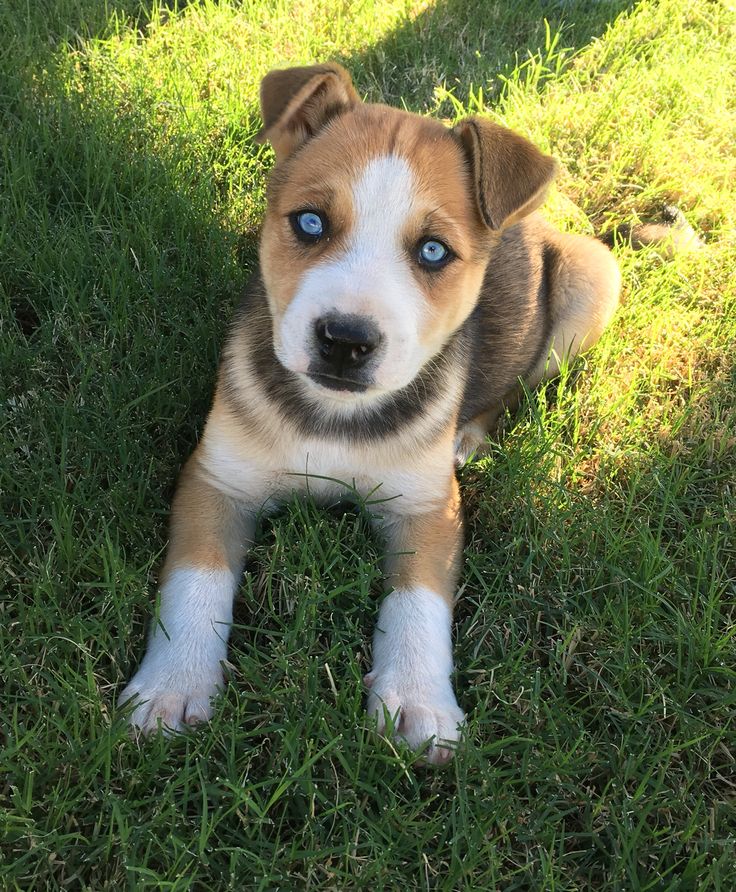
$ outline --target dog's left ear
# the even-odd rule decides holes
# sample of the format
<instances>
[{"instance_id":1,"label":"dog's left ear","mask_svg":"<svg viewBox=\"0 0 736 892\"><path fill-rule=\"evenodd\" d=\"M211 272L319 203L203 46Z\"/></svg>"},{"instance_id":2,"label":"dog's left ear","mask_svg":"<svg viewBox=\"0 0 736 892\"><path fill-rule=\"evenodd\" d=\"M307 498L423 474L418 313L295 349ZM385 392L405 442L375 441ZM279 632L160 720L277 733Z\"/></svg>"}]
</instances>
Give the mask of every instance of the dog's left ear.
<instances>
[{"instance_id":1,"label":"dog's left ear","mask_svg":"<svg viewBox=\"0 0 736 892\"><path fill-rule=\"evenodd\" d=\"M556 173L557 163L553 158L544 154L531 143L511 130L479 117L470 117L458 123L453 130L462 143L472 170L479 213L488 227L497 230L516 222L540 206Z\"/></svg>"},{"instance_id":2,"label":"dog's left ear","mask_svg":"<svg viewBox=\"0 0 736 892\"><path fill-rule=\"evenodd\" d=\"M309 66L270 71L262 81L260 91L261 110L264 126L256 137L257 142L271 141L277 160L280 161L313 136L331 119L361 101L346 70L335 62Z\"/></svg>"}]
</instances>

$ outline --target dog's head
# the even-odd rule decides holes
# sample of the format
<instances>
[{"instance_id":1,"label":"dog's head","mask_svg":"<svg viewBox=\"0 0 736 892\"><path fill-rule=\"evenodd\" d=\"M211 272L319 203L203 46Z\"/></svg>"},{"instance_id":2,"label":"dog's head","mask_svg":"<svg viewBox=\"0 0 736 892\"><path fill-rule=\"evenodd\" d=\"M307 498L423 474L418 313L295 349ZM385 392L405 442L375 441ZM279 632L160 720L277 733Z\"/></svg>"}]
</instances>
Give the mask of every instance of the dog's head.
<instances>
[{"instance_id":1,"label":"dog's head","mask_svg":"<svg viewBox=\"0 0 736 892\"><path fill-rule=\"evenodd\" d=\"M271 177L261 245L261 267L273 321L274 349L284 367L298 374L309 388L347 404L403 388L432 360L471 313L480 292L491 246L501 229L519 220L540 205L555 171L555 162L519 135L481 118L468 118L451 129L438 122L385 106L362 103L346 71L335 63L269 72L261 85L262 139L272 142L277 162Z\"/></svg>"}]
</instances>

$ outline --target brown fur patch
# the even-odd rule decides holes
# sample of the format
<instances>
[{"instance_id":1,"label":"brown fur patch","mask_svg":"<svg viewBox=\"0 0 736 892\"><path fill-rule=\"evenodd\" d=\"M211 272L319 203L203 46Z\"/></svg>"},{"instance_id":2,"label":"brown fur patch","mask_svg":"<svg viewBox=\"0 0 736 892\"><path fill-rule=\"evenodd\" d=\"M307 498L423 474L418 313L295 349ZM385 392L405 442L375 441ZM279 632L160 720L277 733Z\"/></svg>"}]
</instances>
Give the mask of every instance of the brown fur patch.
<instances>
[{"instance_id":1,"label":"brown fur patch","mask_svg":"<svg viewBox=\"0 0 736 892\"><path fill-rule=\"evenodd\" d=\"M170 525L170 542L162 579L177 567L194 566L216 569L230 568L235 574L240 572L246 553L252 542L254 524L252 518L236 506L234 502L211 485L201 471L197 450L188 461L180 475L173 503Z\"/></svg>"},{"instance_id":2,"label":"brown fur patch","mask_svg":"<svg viewBox=\"0 0 736 892\"><path fill-rule=\"evenodd\" d=\"M422 586L440 594L452 610L454 590L459 576L463 541L463 525L462 508L458 483L452 475L447 482L448 493L445 503L431 513L407 516L389 521L385 526L386 542L386 555L384 567L388 583L397 588Z\"/></svg>"}]
</instances>

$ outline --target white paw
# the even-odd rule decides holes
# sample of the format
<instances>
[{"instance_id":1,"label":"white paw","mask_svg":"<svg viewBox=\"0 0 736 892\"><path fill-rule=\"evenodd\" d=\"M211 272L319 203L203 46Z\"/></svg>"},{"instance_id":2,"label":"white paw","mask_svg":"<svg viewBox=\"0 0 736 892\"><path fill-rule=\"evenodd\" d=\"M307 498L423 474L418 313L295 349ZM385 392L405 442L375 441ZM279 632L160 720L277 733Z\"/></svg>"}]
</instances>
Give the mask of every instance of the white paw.
<instances>
[{"instance_id":1,"label":"white paw","mask_svg":"<svg viewBox=\"0 0 736 892\"><path fill-rule=\"evenodd\" d=\"M441 765L449 762L460 739L465 716L457 703L450 681L429 683L426 687L419 688L394 675L371 672L363 678L369 689L367 709L369 715L375 716L379 733L384 734L388 725L393 724L394 736L404 741L414 750L419 750L429 743L422 755L423 760L430 764Z\"/></svg>"},{"instance_id":2,"label":"white paw","mask_svg":"<svg viewBox=\"0 0 736 892\"><path fill-rule=\"evenodd\" d=\"M171 733L210 719L213 712L211 701L223 684L222 671L219 666L203 668L183 665L178 661L146 660L119 697L118 707L135 698L135 705L127 720L146 735L161 729L164 733Z\"/></svg>"},{"instance_id":3,"label":"white paw","mask_svg":"<svg viewBox=\"0 0 736 892\"><path fill-rule=\"evenodd\" d=\"M405 741L414 750L426 747L422 755L424 760L432 764L448 763L460 738L464 716L456 701L450 680L452 669L452 653L450 633L451 611L447 601L431 590L420 586L396 590L385 598L380 610L373 644L373 669L364 679L370 690L367 707L369 714L376 717L379 733L385 733L388 723L396 737Z\"/></svg>"},{"instance_id":4,"label":"white paw","mask_svg":"<svg viewBox=\"0 0 736 892\"><path fill-rule=\"evenodd\" d=\"M227 639L232 618L232 597L235 586L234 575L228 570L194 567L179 567L169 573L161 589L161 605L160 614L150 633L146 654L136 674L119 697L120 706L136 697L128 722L147 735L159 729L170 733L210 719L213 712L211 701L223 683L221 663L226 657Z\"/></svg>"}]
</instances>

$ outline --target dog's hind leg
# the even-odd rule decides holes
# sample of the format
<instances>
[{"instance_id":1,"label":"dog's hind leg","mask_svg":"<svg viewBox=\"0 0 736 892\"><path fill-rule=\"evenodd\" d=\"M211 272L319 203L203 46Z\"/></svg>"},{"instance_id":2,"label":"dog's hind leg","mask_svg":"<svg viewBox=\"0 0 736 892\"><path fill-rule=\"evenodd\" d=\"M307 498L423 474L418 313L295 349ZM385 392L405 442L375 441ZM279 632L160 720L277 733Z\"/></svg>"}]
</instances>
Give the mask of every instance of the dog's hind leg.
<instances>
[{"instance_id":1,"label":"dog's hind leg","mask_svg":"<svg viewBox=\"0 0 736 892\"><path fill-rule=\"evenodd\" d=\"M430 513L403 515L392 513L377 519L386 538L387 555L385 565L388 580L395 588L383 601L376 626L373 650L373 667L364 680L369 687L368 712L377 718L379 732L383 733L393 723L394 734L416 749L428 744L422 758L429 763L441 764L451 759L465 717L457 703L450 678L453 667L451 629L454 595L459 573L462 544L462 521L459 489L453 475L447 482L448 492L446 500Z\"/></svg>"},{"instance_id":2,"label":"dog's hind leg","mask_svg":"<svg viewBox=\"0 0 736 892\"><path fill-rule=\"evenodd\" d=\"M456 466L462 466L472 457L480 457L486 453L488 444L487 435L495 430L498 425L501 416L506 406L506 402L497 404L490 409L478 415L462 426L457 432L454 445L455 462Z\"/></svg>"},{"instance_id":3,"label":"dog's hind leg","mask_svg":"<svg viewBox=\"0 0 736 892\"><path fill-rule=\"evenodd\" d=\"M595 239L586 236L565 234L550 231L549 238L556 251L557 260L550 289L549 303L552 325L548 344L538 361L525 378L525 385L532 390L543 380L558 376L563 361L570 361L578 354L593 346L611 320L618 306L621 278L617 262L607 247Z\"/></svg>"},{"instance_id":4,"label":"dog's hind leg","mask_svg":"<svg viewBox=\"0 0 736 892\"><path fill-rule=\"evenodd\" d=\"M585 236L560 234L549 227L547 237L554 250L556 259L549 295L550 335L536 362L523 378L524 387L531 391L543 381L557 376L563 363L571 361L577 354L591 347L599 338L618 307L621 278L617 263L610 251L599 241ZM463 464L471 454L482 455L486 447L486 435L494 430L504 410L514 411L524 391L520 384L510 390L500 402L469 421L458 431L455 444L456 463Z\"/></svg>"},{"instance_id":5,"label":"dog's hind leg","mask_svg":"<svg viewBox=\"0 0 736 892\"><path fill-rule=\"evenodd\" d=\"M174 730L211 718L212 713L211 699L223 682L221 663L226 657L227 641L232 620L232 601L244 563L246 550L253 538L254 520L240 505L211 486L202 471L195 452L182 473L173 505L169 548L161 579L160 611L151 628L146 654L137 672L119 698L119 704L136 699L129 721L146 734L161 729Z\"/></svg>"}]
</instances>

